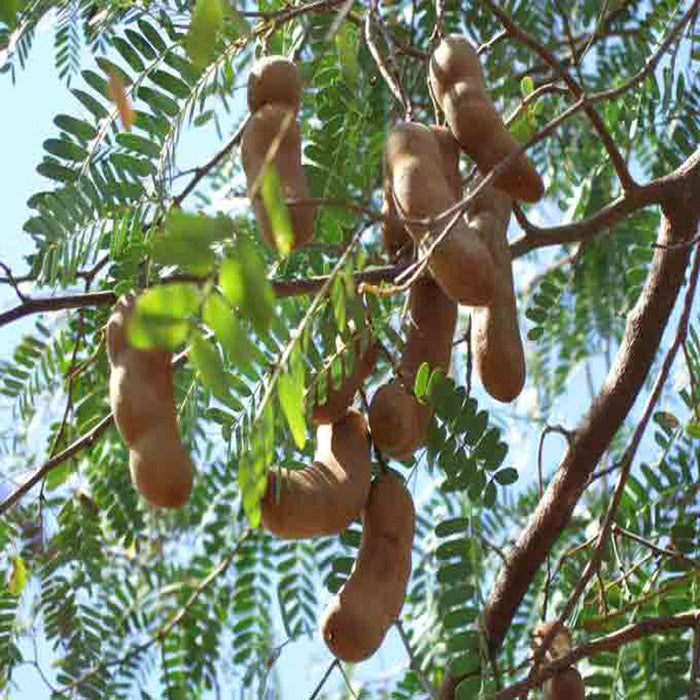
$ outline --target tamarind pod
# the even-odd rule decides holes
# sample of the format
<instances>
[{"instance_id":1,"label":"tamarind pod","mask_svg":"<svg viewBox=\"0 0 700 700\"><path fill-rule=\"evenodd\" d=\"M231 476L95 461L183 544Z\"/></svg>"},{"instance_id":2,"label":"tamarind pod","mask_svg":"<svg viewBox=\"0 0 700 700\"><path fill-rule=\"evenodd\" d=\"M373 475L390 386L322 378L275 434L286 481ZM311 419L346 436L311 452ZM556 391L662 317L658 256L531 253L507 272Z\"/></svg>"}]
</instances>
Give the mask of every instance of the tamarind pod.
<instances>
[{"instance_id":1,"label":"tamarind pod","mask_svg":"<svg viewBox=\"0 0 700 700\"><path fill-rule=\"evenodd\" d=\"M381 229L383 245L389 256L390 261L395 264L409 258L413 249L413 240L407 230L402 224L389 220L383 220ZM390 188L385 187L384 192L384 198L381 211L383 216L397 217L397 213L393 201Z\"/></svg>"},{"instance_id":2,"label":"tamarind pod","mask_svg":"<svg viewBox=\"0 0 700 700\"><path fill-rule=\"evenodd\" d=\"M302 85L296 65L284 56L277 55L258 58L250 69L247 86L247 98L250 111L255 112L266 104L282 104L292 109L296 114L300 109Z\"/></svg>"},{"instance_id":3,"label":"tamarind pod","mask_svg":"<svg viewBox=\"0 0 700 700\"><path fill-rule=\"evenodd\" d=\"M359 517L369 492L371 469L366 418L358 411L350 409L340 420L332 424L322 424L317 429L317 446L313 464L301 470L282 470L279 474L274 470L269 471L267 489L261 504L263 526L274 535L286 539L293 539L335 534L343 531L355 518ZM279 477L279 499L277 499L277 481Z\"/></svg>"},{"instance_id":4,"label":"tamarind pod","mask_svg":"<svg viewBox=\"0 0 700 700\"><path fill-rule=\"evenodd\" d=\"M461 177L459 171L459 158L460 150L459 145L448 128L432 124L430 128L437 138L447 182L455 198L461 199L462 192ZM390 221L384 221L382 227L382 235L384 248L388 252L390 260L395 263L408 256L412 248L410 235L404 226ZM382 215L397 216L389 183L385 181L384 196L382 211Z\"/></svg>"},{"instance_id":5,"label":"tamarind pod","mask_svg":"<svg viewBox=\"0 0 700 700\"><path fill-rule=\"evenodd\" d=\"M368 417L374 443L383 455L402 461L409 459L425 440L431 416L430 408L425 404L421 404L407 387L399 379L394 379L379 387L375 393L369 406Z\"/></svg>"},{"instance_id":6,"label":"tamarind pod","mask_svg":"<svg viewBox=\"0 0 700 700\"><path fill-rule=\"evenodd\" d=\"M291 110L280 104L266 104L253 114L243 134L241 146L242 163L246 175L249 196L263 166L270 147L280 139L276 154L271 160L278 171L282 199L301 199L309 197L307 182L301 159L301 132ZM288 206L288 210L293 236L293 248L302 247L312 239L315 207L310 204ZM259 189L252 202L254 211L264 239L271 246L276 247L272 227L266 212L259 184Z\"/></svg>"},{"instance_id":7,"label":"tamarind pod","mask_svg":"<svg viewBox=\"0 0 700 700\"><path fill-rule=\"evenodd\" d=\"M157 423L149 430L143 433L131 445L129 451L129 463L132 482L150 504L164 507L176 508L185 504L192 489L193 471L189 457L182 445L174 421L164 420Z\"/></svg>"},{"instance_id":8,"label":"tamarind pod","mask_svg":"<svg viewBox=\"0 0 700 700\"><path fill-rule=\"evenodd\" d=\"M454 197L458 200L462 199L462 181L459 169L460 145L448 127L436 125L431 125L430 128L437 140L442 159L444 172L447 182Z\"/></svg>"},{"instance_id":9,"label":"tamarind pod","mask_svg":"<svg viewBox=\"0 0 700 700\"><path fill-rule=\"evenodd\" d=\"M110 367L110 403L117 428L129 450L129 460L132 482L140 493L153 505L174 508L182 506L187 500L191 491L193 479L193 466L179 438L172 377L171 353L163 350L138 350L129 345L126 326L134 305L134 299L122 297L116 305L106 327L107 348Z\"/></svg>"},{"instance_id":10,"label":"tamarind pod","mask_svg":"<svg viewBox=\"0 0 700 700\"><path fill-rule=\"evenodd\" d=\"M554 627L558 628L545 653L543 658L550 662L566 656L571 651L572 645L572 640L570 632L566 626L562 625L556 620L539 622L534 631L532 645L533 651L537 649L542 643L544 639Z\"/></svg>"},{"instance_id":11,"label":"tamarind pod","mask_svg":"<svg viewBox=\"0 0 700 700\"><path fill-rule=\"evenodd\" d=\"M385 151L385 171L396 208L404 217L412 219L429 219L441 214L459 200L452 191L445 175L443 161L437 139L428 127L413 123L405 123L393 129L388 138ZM432 275L448 296L459 303L475 306L488 304L493 296L494 267L487 249L461 215L431 254L428 263ZM408 227L410 235L425 249L441 234L448 222L446 222L437 227L415 226Z\"/></svg>"},{"instance_id":12,"label":"tamarind pod","mask_svg":"<svg viewBox=\"0 0 700 700\"><path fill-rule=\"evenodd\" d=\"M585 700L585 685L579 672L575 668L571 667L547 680L543 685L543 700Z\"/></svg>"},{"instance_id":13,"label":"tamarind pod","mask_svg":"<svg viewBox=\"0 0 700 700\"><path fill-rule=\"evenodd\" d=\"M486 174L507 157L519 149L519 144L505 126L485 88L477 53L468 41L460 35L452 34L445 37L432 54L429 69L429 82L434 96L444 113L450 128L466 153L475 160L481 172ZM495 186L506 191L515 199L530 202L537 202L545 194L543 181L525 154L520 152L494 180Z\"/></svg>"},{"instance_id":14,"label":"tamarind pod","mask_svg":"<svg viewBox=\"0 0 700 700\"><path fill-rule=\"evenodd\" d=\"M320 622L321 633L328 647L337 658L349 662L361 661L371 656L380 646L389 628L398 618L402 609L411 572L411 551L415 528L415 510L410 492L404 483L389 473L381 473L372 484L363 514L363 529L360 549L350 577L327 605Z\"/></svg>"},{"instance_id":15,"label":"tamarind pod","mask_svg":"<svg viewBox=\"0 0 700 700\"><path fill-rule=\"evenodd\" d=\"M333 389L329 382L326 399L323 404L316 403L312 410L312 424L334 423L340 420L350 406L357 392L364 382L374 369L377 358L377 345L371 337L363 354L361 350L361 339L359 335L354 342L354 351L355 361L353 369L349 375L345 375L345 356L341 360L343 367L343 381L337 389Z\"/></svg>"},{"instance_id":16,"label":"tamarind pod","mask_svg":"<svg viewBox=\"0 0 700 700\"><path fill-rule=\"evenodd\" d=\"M486 194L474 203L474 207L479 213L475 216L482 216L487 212L479 210L489 206L496 224L490 232L477 229L482 240L488 248L496 268L494 297L490 306L472 309L472 348L474 353L475 367L486 391L495 399L502 402L512 402L521 392L525 382L526 374L524 350L519 327L510 252L507 237L507 231L512 209L512 199L505 193L494 188L486 188Z\"/></svg>"},{"instance_id":17,"label":"tamarind pod","mask_svg":"<svg viewBox=\"0 0 700 700\"><path fill-rule=\"evenodd\" d=\"M408 459L425 440L432 415L430 406L419 401L413 394L416 374L423 362L427 362L431 370L438 369L448 372L450 364L453 338L457 317L457 304L444 294L438 285L430 278L421 278L412 286L410 294L411 325L398 369L399 377L380 387L375 393L369 407L369 422L373 440L378 449L384 454L398 460Z\"/></svg>"}]
</instances>

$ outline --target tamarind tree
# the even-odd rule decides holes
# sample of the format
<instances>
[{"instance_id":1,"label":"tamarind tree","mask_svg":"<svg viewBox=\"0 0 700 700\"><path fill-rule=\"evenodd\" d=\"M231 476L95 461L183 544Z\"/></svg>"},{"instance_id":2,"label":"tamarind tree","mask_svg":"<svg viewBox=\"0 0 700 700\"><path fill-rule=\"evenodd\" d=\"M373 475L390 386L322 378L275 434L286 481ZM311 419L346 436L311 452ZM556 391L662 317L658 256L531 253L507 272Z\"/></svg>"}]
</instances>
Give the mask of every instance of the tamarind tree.
<instances>
[{"instance_id":1,"label":"tamarind tree","mask_svg":"<svg viewBox=\"0 0 700 700\"><path fill-rule=\"evenodd\" d=\"M700 338L693 304L700 270L700 37L698 0L493 2L311 0L307 2L193 0L13 0L0 13L4 105L11 110L11 81L20 81L40 21L54 25L56 71L76 100L70 113L57 114L37 170L44 179L22 231L5 231L5 251L17 236L30 237L34 248L21 268L3 264L3 283L17 298L0 316L2 327L31 316L33 328L2 361L0 383L5 422L0 517L0 686L4 697L26 697L29 677L51 697L510 698L535 696L545 680L577 662L589 698L696 698L700 690ZM346 667L333 659L317 633L322 604L350 572L360 539L359 523L340 536L282 542L259 528L261 490L272 465L308 465L314 453L311 404L337 386L371 336L377 343L379 361L356 402L363 412L376 387L393 377L408 330L404 312L408 290L426 268L421 255L391 264L382 245L382 154L388 128L404 120L445 123L427 85L431 51L449 33L464 35L478 49L485 85L499 112L546 183L541 203L516 205L509 242L528 369L525 390L512 405L492 401L472 374L469 307L460 307L449 378L418 372L414 392L435 407L425 447L392 467L406 478L418 507L412 573L402 614L379 654L386 665ZM148 322L133 327L132 338L173 350L179 431L195 466L193 490L184 508L150 509L131 484L126 449L112 423L104 326L118 297L142 291ZM298 118L309 197L285 200L273 168L265 172L260 191L278 246L265 244L246 193L239 149L249 110L242 95L253 59L280 53L295 61L304 82ZM540 619L561 620L572 632L572 647L553 662L533 665L529 638ZM290 251L290 211L315 206L313 242ZM181 145L202 134L219 146L201 152L193 170L181 167ZM476 180L472 162L461 157L465 212Z\"/></svg>"}]
</instances>

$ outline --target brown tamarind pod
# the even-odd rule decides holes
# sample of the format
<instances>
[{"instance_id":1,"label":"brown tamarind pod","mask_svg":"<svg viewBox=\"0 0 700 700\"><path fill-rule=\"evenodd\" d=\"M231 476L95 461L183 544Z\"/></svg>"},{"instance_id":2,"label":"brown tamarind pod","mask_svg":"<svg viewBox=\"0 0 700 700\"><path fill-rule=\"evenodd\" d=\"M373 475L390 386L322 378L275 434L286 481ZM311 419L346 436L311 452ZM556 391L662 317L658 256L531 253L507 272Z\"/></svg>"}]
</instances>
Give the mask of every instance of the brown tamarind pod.
<instances>
[{"instance_id":1,"label":"brown tamarind pod","mask_svg":"<svg viewBox=\"0 0 700 700\"><path fill-rule=\"evenodd\" d=\"M264 239L271 246L276 246L271 224L267 215L261 192L262 182L257 181L271 149L276 149L274 156L269 161L276 166L279 177L282 199L303 199L309 197L307 182L301 159L301 133L292 110L281 104L266 104L253 114L243 134L241 146L242 161L247 180L249 198L254 187L258 189L252 198L254 211ZM293 248L301 247L312 240L315 208L312 204L289 205L288 210L293 237Z\"/></svg>"},{"instance_id":2,"label":"brown tamarind pod","mask_svg":"<svg viewBox=\"0 0 700 700\"><path fill-rule=\"evenodd\" d=\"M432 54L429 69L429 83L436 100L445 114L446 121L465 153L474 159L481 172L485 174L489 172L505 158L519 150L519 144L506 128L485 87L477 53L468 41L460 35L452 34L445 37ZM530 202L537 202L545 194L543 181L525 154L520 152L494 179L495 186L505 191L515 199Z\"/></svg>"},{"instance_id":3,"label":"brown tamarind pod","mask_svg":"<svg viewBox=\"0 0 700 700\"><path fill-rule=\"evenodd\" d=\"M411 323L398 370L399 376L381 387L375 392L369 407L369 422L373 440L378 449L385 455L400 460L408 459L426 439L432 411L429 405L418 400L413 393L415 378L422 363L427 362L431 371L439 368L447 373L450 364L453 338L457 317L457 304L445 295L437 284L430 278L421 278L412 287L410 293Z\"/></svg>"},{"instance_id":4,"label":"brown tamarind pod","mask_svg":"<svg viewBox=\"0 0 700 700\"><path fill-rule=\"evenodd\" d=\"M451 192L457 201L462 199L462 182L459 169L460 145L448 127L436 125L431 125L430 128L437 140L442 158L444 173Z\"/></svg>"},{"instance_id":5,"label":"brown tamarind pod","mask_svg":"<svg viewBox=\"0 0 700 700\"><path fill-rule=\"evenodd\" d=\"M312 424L334 423L340 420L352 403L357 392L364 382L374 369L377 358L377 345L371 337L363 354L361 336L357 335L353 344L355 361L351 374L346 374L345 354L341 359L343 367L343 379L341 385L335 390L329 383L325 402L321 404L316 403L312 410Z\"/></svg>"},{"instance_id":6,"label":"brown tamarind pod","mask_svg":"<svg viewBox=\"0 0 700 700\"><path fill-rule=\"evenodd\" d=\"M565 670L555 675L543 683L543 700L585 700L585 685L579 672L574 667L570 667Z\"/></svg>"},{"instance_id":7,"label":"brown tamarind pod","mask_svg":"<svg viewBox=\"0 0 700 700\"><path fill-rule=\"evenodd\" d=\"M585 685L578 671L572 667L568 667L543 683L543 700L585 700ZM558 628L543 656L543 661L551 662L566 656L571 651L572 643L570 632L566 626L559 625L558 621L540 622L534 629L532 646L535 651L554 627Z\"/></svg>"},{"instance_id":8,"label":"brown tamarind pod","mask_svg":"<svg viewBox=\"0 0 700 700\"><path fill-rule=\"evenodd\" d=\"M396 210L407 219L433 219L458 202L458 197L453 193L446 177L440 148L435 134L426 126L414 123L404 123L393 129L387 140L384 157L385 173ZM428 265L432 275L445 293L456 302L473 306L489 304L493 296L494 268L488 251L474 231L461 215L456 214L457 218L447 234L442 236L448 222L430 226L414 225L406 227L413 238L425 250L441 235L440 242L433 250L428 260Z\"/></svg>"},{"instance_id":9,"label":"brown tamarind pod","mask_svg":"<svg viewBox=\"0 0 700 700\"><path fill-rule=\"evenodd\" d=\"M249 73L247 88L248 105L251 112L255 112L266 104L282 104L293 110L295 114L299 111L301 101L302 83L296 65L284 56L278 55L272 55L259 58L254 63Z\"/></svg>"},{"instance_id":10,"label":"brown tamarind pod","mask_svg":"<svg viewBox=\"0 0 700 700\"><path fill-rule=\"evenodd\" d=\"M437 139L442 159L445 177L452 193L456 199L461 199L462 193L461 177L459 171L459 165L460 147L448 127L433 125L429 127ZM382 233L384 248L388 252L390 260L395 263L410 255L413 247L410 235L403 225L389 220L383 222ZM384 199L382 209L382 215L397 216L391 193L390 181L385 180Z\"/></svg>"},{"instance_id":11,"label":"brown tamarind pod","mask_svg":"<svg viewBox=\"0 0 700 700\"><path fill-rule=\"evenodd\" d=\"M408 260L413 250L413 240L407 230L402 224L392 220L384 220L382 223L382 240L384 248L387 252L391 262L396 263ZM385 187L384 194L384 198L381 212L383 216L397 217L397 213L393 201L390 188Z\"/></svg>"},{"instance_id":12,"label":"brown tamarind pod","mask_svg":"<svg viewBox=\"0 0 700 700\"><path fill-rule=\"evenodd\" d=\"M412 497L405 484L390 473L381 473L372 484L362 517L363 523L362 541L356 562L348 579L335 596L329 602L320 621L321 633L328 647L337 658L347 662L361 661L371 656L380 646L390 626L398 619L404 602L411 571L411 551L415 528L415 510Z\"/></svg>"},{"instance_id":13,"label":"brown tamarind pod","mask_svg":"<svg viewBox=\"0 0 700 700\"><path fill-rule=\"evenodd\" d=\"M519 327L512 269L512 262L507 236L507 231L512 209L512 198L496 188L485 187L468 210L475 216L483 216L484 212L490 212L496 224L488 231L477 230L482 240L489 250L495 266L495 283L493 300L488 307L473 308L471 316L472 320L471 337L476 370L487 392L495 399L502 402L512 402L520 393L525 383L526 371L524 350Z\"/></svg>"},{"instance_id":14,"label":"brown tamarind pod","mask_svg":"<svg viewBox=\"0 0 700 700\"><path fill-rule=\"evenodd\" d=\"M122 297L116 305L106 327L107 348L110 367L110 402L116 426L129 450L130 474L135 487L152 505L174 508L182 506L187 500L191 491L193 479L193 466L181 442L178 431L172 376L172 353L162 350L137 350L130 345L127 334L128 319L133 310L134 299Z\"/></svg>"},{"instance_id":15,"label":"brown tamarind pod","mask_svg":"<svg viewBox=\"0 0 700 700\"><path fill-rule=\"evenodd\" d=\"M369 491L371 474L369 443L366 419L358 411L351 409L337 423L320 425L317 429L317 445L313 464L301 470L273 469L268 473L267 489L261 504L263 526L274 535L287 540L340 533L360 515Z\"/></svg>"}]
</instances>

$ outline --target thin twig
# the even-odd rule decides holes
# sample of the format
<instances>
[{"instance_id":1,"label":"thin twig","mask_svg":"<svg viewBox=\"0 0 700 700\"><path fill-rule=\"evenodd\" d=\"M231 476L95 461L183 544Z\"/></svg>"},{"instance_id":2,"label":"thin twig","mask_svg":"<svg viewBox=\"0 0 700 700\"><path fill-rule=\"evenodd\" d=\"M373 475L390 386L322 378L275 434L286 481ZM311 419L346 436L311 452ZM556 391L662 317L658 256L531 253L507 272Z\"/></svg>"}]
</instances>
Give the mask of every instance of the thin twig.
<instances>
[{"instance_id":1,"label":"thin twig","mask_svg":"<svg viewBox=\"0 0 700 700\"><path fill-rule=\"evenodd\" d=\"M410 640L402 624L401 620L397 620L395 625L409 658L410 666L427 694L432 698L437 698L437 691L422 672L420 663L411 647Z\"/></svg>"},{"instance_id":2,"label":"thin twig","mask_svg":"<svg viewBox=\"0 0 700 700\"><path fill-rule=\"evenodd\" d=\"M364 31L365 41L382 77L386 83L395 99L400 103L405 114L410 114L410 104L405 95L398 79L386 64L377 44L377 40L376 25L378 21L373 10L369 9L366 13L364 27Z\"/></svg>"},{"instance_id":3,"label":"thin twig","mask_svg":"<svg viewBox=\"0 0 700 700\"><path fill-rule=\"evenodd\" d=\"M642 545L658 555L671 558L675 560L683 563L693 568L700 568L700 562L694 560L684 555L680 551L674 550L670 550L655 544L637 534L626 529L614 523L612 527L612 532L632 540Z\"/></svg>"},{"instance_id":4,"label":"thin twig","mask_svg":"<svg viewBox=\"0 0 700 700\"><path fill-rule=\"evenodd\" d=\"M309 698L309 700L316 700L324 685L326 681L335 667L339 665L339 660L336 658L331 662L323 676L318 684Z\"/></svg>"}]
</instances>

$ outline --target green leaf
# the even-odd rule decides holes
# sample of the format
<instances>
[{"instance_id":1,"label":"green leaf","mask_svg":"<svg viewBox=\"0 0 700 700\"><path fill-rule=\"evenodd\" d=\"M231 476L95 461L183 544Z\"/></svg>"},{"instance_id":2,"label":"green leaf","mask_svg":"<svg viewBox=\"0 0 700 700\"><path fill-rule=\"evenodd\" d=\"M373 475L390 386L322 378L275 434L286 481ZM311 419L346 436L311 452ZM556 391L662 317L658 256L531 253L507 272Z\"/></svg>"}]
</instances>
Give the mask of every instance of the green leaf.
<instances>
[{"instance_id":1,"label":"green leaf","mask_svg":"<svg viewBox=\"0 0 700 700\"><path fill-rule=\"evenodd\" d=\"M478 656L472 653L462 653L452 658L449 663L450 674L454 677L462 677L475 672L480 668L480 660ZM474 699L477 695L469 696ZM461 697L459 694L457 697Z\"/></svg>"},{"instance_id":2,"label":"green leaf","mask_svg":"<svg viewBox=\"0 0 700 700\"><path fill-rule=\"evenodd\" d=\"M224 368L218 348L203 337L200 332L194 331L190 339L190 345L189 358L193 365L198 371L204 384L218 400L236 410L240 410L241 406L238 402L232 399L227 374Z\"/></svg>"},{"instance_id":3,"label":"green leaf","mask_svg":"<svg viewBox=\"0 0 700 700\"><path fill-rule=\"evenodd\" d=\"M246 332L241 326L232 309L220 295L214 292L206 297L203 307L203 320L214 332L217 338L230 357L235 366L246 365L250 362L253 352L250 340Z\"/></svg>"},{"instance_id":4,"label":"green leaf","mask_svg":"<svg viewBox=\"0 0 700 700\"><path fill-rule=\"evenodd\" d=\"M339 28L335 35L335 43L344 77L351 86L358 84L360 76L360 66L357 55L358 49L357 35L353 26L348 22L344 22Z\"/></svg>"},{"instance_id":5,"label":"green leaf","mask_svg":"<svg viewBox=\"0 0 700 700\"><path fill-rule=\"evenodd\" d=\"M141 73L145 70L145 66L138 54L130 44L126 40L121 37L116 36L111 39L113 45L121 56L136 73Z\"/></svg>"},{"instance_id":6,"label":"green leaf","mask_svg":"<svg viewBox=\"0 0 700 700\"><path fill-rule=\"evenodd\" d=\"M213 266L218 258L210 246L230 238L232 233L231 221L225 217L209 217L202 214L193 214L176 209L172 209L165 218L163 235L154 239L152 245L152 252L155 259L163 264L177 264L196 274L205 275Z\"/></svg>"},{"instance_id":7,"label":"green leaf","mask_svg":"<svg viewBox=\"0 0 700 700\"><path fill-rule=\"evenodd\" d=\"M81 103L84 107L94 115L96 119L101 119L109 116L108 110L90 94L78 89L72 89L71 92Z\"/></svg>"},{"instance_id":8,"label":"green leaf","mask_svg":"<svg viewBox=\"0 0 700 700\"><path fill-rule=\"evenodd\" d=\"M346 327L347 315L347 311L345 291L345 285L341 275L337 275L333 281L331 289L330 296L335 322L337 327L342 335Z\"/></svg>"},{"instance_id":9,"label":"green leaf","mask_svg":"<svg viewBox=\"0 0 700 700\"><path fill-rule=\"evenodd\" d=\"M456 517L441 522L436 526L435 531L436 535L440 538L459 533L463 533L468 530L469 522L467 518L460 517Z\"/></svg>"},{"instance_id":10,"label":"green leaf","mask_svg":"<svg viewBox=\"0 0 700 700\"><path fill-rule=\"evenodd\" d=\"M37 166L36 171L41 175L50 179L62 182L70 182L76 179L76 173L70 169L60 165L56 162L51 160L45 160Z\"/></svg>"},{"instance_id":11,"label":"green leaf","mask_svg":"<svg viewBox=\"0 0 700 700\"><path fill-rule=\"evenodd\" d=\"M414 393L417 398L421 399L427 394L428 384L430 377L430 368L427 362L423 362L420 366L415 378L414 387Z\"/></svg>"},{"instance_id":12,"label":"green leaf","mask_svg":"<svg viewBox=\"0 0 700 700\"><path fill-rule=\"evenodd\" d=\"M283 414L286 419L298 448L302 450L305 446L307 434L304 410L304 393L305 387L303 362L296 362L291 372L281 374L278 381L278 394Z\"/></svg>"},{"instance_id":13,"label":"green leaf","mask_svg":"<svg viewBox=\"0 0 700 700\"><path fill-rule=\"evenodd\" d=\"M495 503L496 497L496 490L495 485L493 481L489 481L486 486L483 497L484 506L488 508L492 508Z\"/></svg>"},{"instance_id":14,"label":"green leaf","mask_svg":"<svg viewBox=\"0 0 700 700\"><path fill-rule=\"evenodd\" d=\"M691 421L686 424L686 432L690 438L695 439L700 439L700 422L696 421Z\"/></svg>"},{"instance_id":15,"label":"green leaf","mask_svg":"<svg viewBox=\"0 0 700 700\"><path fill-rule=\"evenodd\" d=\"M70 461L67 461L51 470L48 475L46 481L46 487L47 491L52 491L65 483L73 472L73 468Z\"/></svg>"},{"instance_id":16,"label":"green leaf","mask_svg":"<svg viewBox=\"0 0 700 700\"><path fill-rule=\"evenodd\" d=\"M494 474L494 478L499 484L504 485L509 485L515 483L518 479L518 473L516 469L508 467L508 468L501 469Z\"/></svg>"},{"instance_id":17,"label":"green leaf","mask_svg":"<svg viewBox=\"0 0 700 700\"><path fill-rule=\"evenodd\" d=\"M441 560L448 560L457 557L462 559L468 557L470 551L469 544L466 539L457 539L443 542L437 547L435 553L437 558Z\"/></svg>"},{"instance_id":18,"label":"green leaf","mask_svg":"<svg viewBox=\"0 0 700 700\"><path fill-rule=\"evenodd\" d=\"M543 334L545 329L541 326L532 328L528 331L527 336L528 340L537 341Z\"/></svg>"},{"instance_id":19,"label":"green leaf","mask_svg":"<svg viewBox=\"0 0 700 700\"><path fill-rule=\"evenodd\" d=\"M55 117L53 121L58 128L73 135L82 141L89 141L93 139L97 136L98 132L95 128L86 122L67 115L60 114Z\"/></svg>"},{"instance_id":20,"label":"green leaf","mask_svg":"<svg viewBox=\"0 0 700 700\"><path fill-rule=\"evenodd\" d=\"M524 76L521 80L520 84L520 88L522 96L526 99L534 90L534 82L531 76Z\"/></svg>"},{"instance_id":21,"label":"green leaf","mask_svg":"<svg viewBox=\"0 0 700 700\"><path fill-rule=\"evenodd\" d=\"M222 25L224 17L224 3L220 0L197 0L192 16L192 20L184 43L188 55L194 64L200 67L206 66L216 55L216 40L217 34Z\"/></svg>"},{"instance_id":22,"label":"green leaf","mask_svg":"<svg viewBox=\"0 0 700 700\"><path fill-rule=\"evenodd\" d=\"M226 299L234 306L240 307L245 304L246 293L243 266L238 260L229 258L221 266L219 273L219 283Z\"/></svg>"},{"instance_id":23,"label":"green leaf","mask_svg":"<svg viewBox=\"0 0 700 700\"><path fill-rule=\"evenodd\" d=\"M455 694L456 700L473 700L479 696L481 688L481 678L479 677L470 676L460 682L456 689Z\"/></svg>"},{"instance_id":24,"label":"green leaf","mask_svg":"<svg viewBox=\"0 0 700 700\"><path fill-rule=\"evenodd\" d=\"M149 73L149 78L157 85L161 88L167 91L177 98L184 99L188 98L190 94L190 87L183 80L163 70L154 70Z\"/></svg>"},{"instance_id":25,"label":"green leaf","mask_svg":"<svg viewBox=\"0 0 700 700\"><path fill-rule=\"evenodd\" d=\"M265 267L256 249L250 242L242 240L238 242L234 253L235 257L224 263L220 275L220 281L224 294L231 304L239 308L240 312L251 320L257 331L262 334L268 330L275 311L275 297L271 286L267 279Z\"/></svg>"},{"instance_id":26,"label":"green leaf","mask_svg":"<svg viewBox=\"0 0 700 700\"><path fill-rule=\"evenodd\" d=\"M174 350L186 340L191 326L191 317L198 313L199 305L199 291L195 284L174 284L158 286L148 290L137 299L135 309L129 324L130 343L138 349L149 349L160 347Z\"/></svg>"},{"instance_id":27,"label":"green leaf","mask_svg":"<svg viewBox=\"0 0 700 700\"><path fill-rule=\"evenodd\" d=\"M158 157L160 153L160 149L159 145L139 135L127 132L119 132L116 136L117 143L125 148L150 158Z\"/></svg>"},{"instance_id":28,"label":"green leaf","mask_svg":"<svg viewBox=\"0 0 700 700\"><path fill-rule=\"evenodd\" d=\"M28 579L28 572L25 564L23 560L20 556L12 556L12 565L8 585L8 589L10 593L16 596L20 596L25 589Z\"/></svg>"},{"instance_id":29,"label":"green leaf","mask_svg":"<svg viewBox=\"0 0 700 700\"><path fill-rule=\"evenodd\" d=\"M266 163L262 183L262 196L266 212L277 248L282 257L286 257L291 251L294 239L288 209L283 199L280 180L278 171L274 163Z\"/></svg>"},{"instance_id":30,"label":"green leaf","mask_svg":"<svg viewBox=\"0 0 700 700\"><path fill-rule=\"evenodd\" d=\"M177 102L160 92L145 86L141 85L138 88L138 98L144 100L151 108L155 113L162 113L172 118L178 116L179 112L179 107Z\"/></svg>"}]
</instances>

